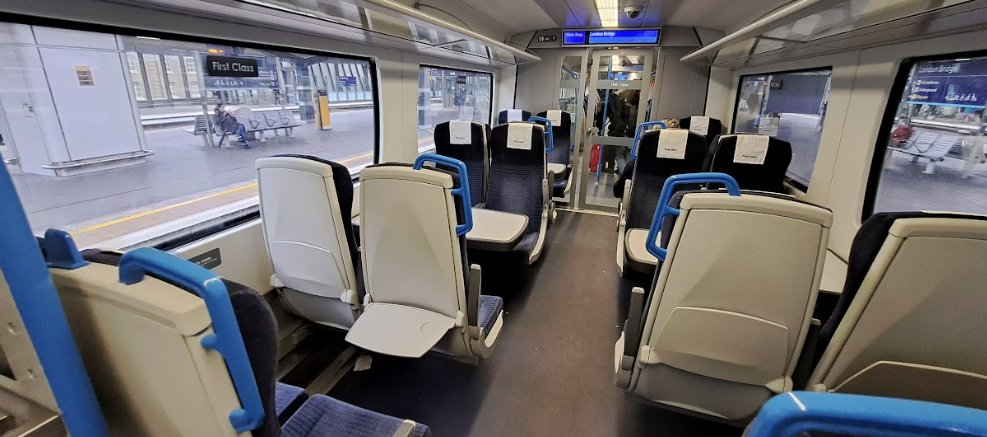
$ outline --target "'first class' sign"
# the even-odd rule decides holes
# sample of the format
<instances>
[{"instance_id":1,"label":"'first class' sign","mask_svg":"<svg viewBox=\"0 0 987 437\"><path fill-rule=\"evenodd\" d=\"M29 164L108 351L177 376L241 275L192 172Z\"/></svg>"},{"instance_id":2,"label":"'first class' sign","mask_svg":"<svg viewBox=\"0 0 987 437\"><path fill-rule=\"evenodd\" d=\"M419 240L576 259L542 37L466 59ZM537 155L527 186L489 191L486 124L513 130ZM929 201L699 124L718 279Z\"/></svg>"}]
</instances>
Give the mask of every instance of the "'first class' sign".
<instances>
[{"instance_id":1,"label":"'first class' sign","mask_svg":"<svg viewBox=\"0 0 987 437\"><path fill-rule=\"evenodd\" d=\"M207 76L234 77L259 77L258 63L257 59L210 55L206 57L205 67Z\"/></svg>"}]
</instances>

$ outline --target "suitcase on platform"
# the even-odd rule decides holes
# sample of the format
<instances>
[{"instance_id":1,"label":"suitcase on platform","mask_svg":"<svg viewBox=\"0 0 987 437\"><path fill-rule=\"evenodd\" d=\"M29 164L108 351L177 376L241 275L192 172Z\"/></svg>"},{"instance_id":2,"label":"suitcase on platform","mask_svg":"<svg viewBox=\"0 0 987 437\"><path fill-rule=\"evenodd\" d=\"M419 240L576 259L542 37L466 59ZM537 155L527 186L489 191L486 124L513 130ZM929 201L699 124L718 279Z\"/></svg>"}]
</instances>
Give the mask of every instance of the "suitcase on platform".
<instances>
[{"instance_id":1,"label":"suitcase on platform","mask_svg":"<svg viewBox=\"0 0 987 437\"><path fill-rule=\"evenodd\" d=\"M589 165L589 171L596 172L598 168L601 154L601 144L594 144L592 147L590 156Z\"/></svg>"}]
</instances>

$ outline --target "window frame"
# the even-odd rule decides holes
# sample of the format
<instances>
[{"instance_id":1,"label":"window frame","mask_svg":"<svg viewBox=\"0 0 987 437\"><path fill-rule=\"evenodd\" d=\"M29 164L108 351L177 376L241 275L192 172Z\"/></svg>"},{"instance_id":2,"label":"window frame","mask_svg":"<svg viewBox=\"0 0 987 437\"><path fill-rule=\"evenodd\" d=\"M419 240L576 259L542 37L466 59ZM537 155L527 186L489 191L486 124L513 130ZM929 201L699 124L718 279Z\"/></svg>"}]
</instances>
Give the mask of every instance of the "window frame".
<instances>
[{"instance_id":1,"label":"window frame","mask_svg":"<svg viewBox=\"0 0 987 437\"><path fill-rule=\"evenodd\" d=\"M237 41L228 39L174 32L165 32L97 23L71 21L62 19L26 15L0 11L0 21L70 30L136 37L143 36L178 41L258 49L363 61L369 63L370 84L372 88L373 116L374 123L373 164L379 164L381 155L381 110L379 71L376 57L327 52L290 45L281 45L248 41ZM208 219L196 225L206 225L203 229L169 238L165 235L150 238L147 242L153 242L149 247L166 247L177 248L220 233L245 223L260 219L259 204L240 210L249 212L235 217L223 216ZM138 53L139 64L143 67L142 53ZM352 177L355 184L359 179L359 172ZM156 239L165 239L158 243ZM152 101L148 95L148 101Z\"/></svg>"},{"instance_id":2,"label":"window frame","mask_svg":"<svg viewBox=\"0 0 987 437\"><path fill-rule=\"evenodd\" d=\"M490 125L493 118L493 105L495 85L495 77L493 72L487 72L476 70L470 70L468 69L421 63L423 64L419 64L419 75L422 69L431 68L435 68L469 73L489 75L490 77L490 97L488 107L488 118L485 124Z\"/></svg>"},{"instance_id":3,"label":"window frame","mask_svg":"<svg viewBox=\"0 0 987 437\"><path fill-rule=\"evenodd\" d=\"M736 89L731 121L731 130L730 134L737 134L736 127L737 114L739 109L740 97L744 77L789 74L825 71L830 73L830 81L832 81L832 76L834 69L834 65L824 65L815 67L803 68L755 73L743 74L739 75ZM787 168L784 177L784 182L788 184L800 192L804 194L808 192L808 185L804 184L789 177ZM817 148L816 156L813 160L813 167L819 155L819 149ZM823 121L823 129L825 129L825 118ZM821 147L821 136L820 138L820 149ZM811 184L811 175L809 181Z\"/></svg>"},{"instance_id":4,"label":"window frame","mask_svg":"<svg viewBox=\"0 0 987 437\"><path fill-rule=\"evenodd\" d=\"M868 172L864 198L860 216L861 223L874 214L879 186L884 167L884 156L887 152L888 145L894 125L894 119L901 103L901 98L904 94L910 71L919 62L934 61L946 61L958 58L987 58L987 50L976 50L924 56L909 57L902 59L888 96L878 133L877 139Z\"/></svg>"}]
</instances>

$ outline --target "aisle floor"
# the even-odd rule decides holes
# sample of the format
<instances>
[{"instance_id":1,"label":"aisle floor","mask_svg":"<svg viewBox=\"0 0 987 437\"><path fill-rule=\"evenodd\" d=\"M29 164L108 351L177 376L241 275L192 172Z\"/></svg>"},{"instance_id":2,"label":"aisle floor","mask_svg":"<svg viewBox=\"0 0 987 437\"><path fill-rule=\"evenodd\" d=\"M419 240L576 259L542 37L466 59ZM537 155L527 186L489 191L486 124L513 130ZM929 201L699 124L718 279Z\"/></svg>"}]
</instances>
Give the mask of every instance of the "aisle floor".
<instances>
[{"instance_id":1,"label":"aisle floor","mask_svg":"<svg viewBox=\"0 0 987 437\"><path fill-rule=\"evenodd\" d=\"M613 385L613 347L626 314L627 296L632 285L619 278L614 259L617 233L615 217L561 211L558 220L550 229L543 256L534 266L485 262L483 254L471 254L470 263L480 263L484 272L483 293L505 297L505 326L492 357L473 367L431 352L419 360L374 355L371 369L350 373L328 393L332 396L362 407L429 425L435 436L711 436L738 436L742 430L645 405L627 397Z\"/></svg>"}]
</instances>

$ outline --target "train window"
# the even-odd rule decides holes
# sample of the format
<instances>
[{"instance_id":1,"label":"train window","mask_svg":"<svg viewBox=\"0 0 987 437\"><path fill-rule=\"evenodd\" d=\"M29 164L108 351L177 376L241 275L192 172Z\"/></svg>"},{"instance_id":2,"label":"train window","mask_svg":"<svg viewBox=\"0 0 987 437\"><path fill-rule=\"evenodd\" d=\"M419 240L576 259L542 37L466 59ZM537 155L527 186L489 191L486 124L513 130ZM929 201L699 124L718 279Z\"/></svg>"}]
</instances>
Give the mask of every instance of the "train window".
<instances>
[{"instance_id":1,"label":"train window","mask_svg":"<svg viewBox=\"0 0 987 437\"><path fill-rule=\"evenodd\" d=\"M490 123L490 116L492 108L493 82L493 74L428 66L421 66L419 78L418 117L418 142L419 154L434 151L433 133L436 125L453 120L464 120Z\"/></svg>"},{"instance_id":2,"label":"train window","mask_svg":"<svg viewBox=\"0 0 987 437\"><path fill-rule=\"evenodd\" d=\"M0 55L2 81L9 85L0 90L1 151L35 232L57 227L71 232L81 246L124 246L159 243L162 236L179 237L256 213L257 195L255 160L277 154L306 154L343 163L354 175L376 160L375 67L371 60L207 41L198 42L82 31L0 22L0 33L9 38Z\"/></svg>"},{"instance_id":3,"label":"train window","mask_svg":"<svg viewBox=\"0 0 987 437\"><path fill-rule=\"evenodd\" d=\"M791 184L804 191L808 188L819 147L829 97L832 68L741 76L735 108L733 127L734 133L757 133L773 136L791 142L793 158L785 176Z\"/></svg>"},{"instance_id":4,"label":"train window","mask_svg":"<svg viewBox=\"0 0 987 437\"><path fill-rule=\"evenodd\" d=\"M948 57L913 59L903 63L886 112L873 163L864 213L891 211L933 210L987 214L987 136L987 118L983 117L987 101L987 57L952 56Z\"/></svg>"}]
</instances>

